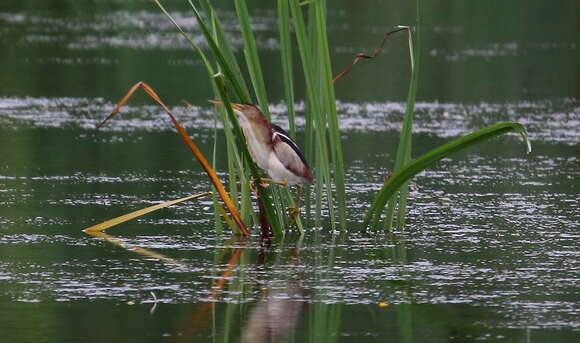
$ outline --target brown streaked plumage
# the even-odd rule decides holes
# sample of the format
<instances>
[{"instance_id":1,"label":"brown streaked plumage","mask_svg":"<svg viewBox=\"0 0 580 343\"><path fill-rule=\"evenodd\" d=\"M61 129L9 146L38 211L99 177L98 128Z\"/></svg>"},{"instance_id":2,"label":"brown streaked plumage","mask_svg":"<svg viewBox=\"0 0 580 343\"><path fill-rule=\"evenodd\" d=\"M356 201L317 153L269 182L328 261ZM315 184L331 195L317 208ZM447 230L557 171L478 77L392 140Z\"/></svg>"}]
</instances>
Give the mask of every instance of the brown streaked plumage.
<instances>
[{"instance_id":1,"label":"brown streaked plumage","mask_svg":"<svg viewBox=\"0 0 580 343\"><path fill-rule=\"evenodd\" d=\"M272 180L279 182L286 182L290 185L296 185L314 181L313 175L299 147L289 136L283 129L276 125L269 123L266 118L257 106L250 104L231 104L240 124L244 134L249 153L256 164L268 173ZM223 105L223 101L209 100L211 103Z\"/></svg>"}]
</instances>

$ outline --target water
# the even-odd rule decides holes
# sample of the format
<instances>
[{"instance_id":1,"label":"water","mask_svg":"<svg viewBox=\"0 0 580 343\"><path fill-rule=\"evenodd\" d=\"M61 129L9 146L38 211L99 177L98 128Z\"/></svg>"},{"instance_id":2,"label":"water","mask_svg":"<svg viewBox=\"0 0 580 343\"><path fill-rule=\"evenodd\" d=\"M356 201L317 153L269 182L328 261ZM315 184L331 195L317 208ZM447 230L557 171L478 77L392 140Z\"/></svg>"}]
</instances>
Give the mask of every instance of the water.
<instances>
[{"instance_id":1,"label":"water","mask_svg":"<svg viewBox=\"0 0 580 343\"><path fill-rule=\"evenodd\" d=\"M337 84L338 107L345 146L350 234L332 234L327 226L311 228L303 239L292 234L264 250L255 236L245 242L214 232L211 200L196 200L165 209L107 231L107 239L88 236L81 229L121 214L167 200L206 191L210 185L160 109L143 96L131 101L122 114L98 132L94 127L134 82L143 79L156 88L206 155L211 153L215 123L206 100L211 94L204 71L196 57L149 1L104 1L88 4L66 1L5 1L0 7L0 40L3 46L0 95L0 330L7 342L140 341L385 341L425 342L478 341L573 342L579 338L578 178L580 174L580 90L578 86L578 4L569 0L556 7L545 1L526 2L527 17L518 18L523 2L513 1L498 10L499 1L467 6L449 1L445 10L434 4L425 4L423 66L415 126L414 156L462 134L504 120L522 122L529 130L534 153L527 155L519 137L511 134L453 156L414 178L407 229L390 234L365 235L356 231L372 197L392 167L408 83L408 65L404 37L392 38L380 59L358 63L353 73ZM348 1L331 6L329 20L334 67L338 71L359 51L371 51L391 26L412 21L414 9L405 2L374 2L354 7ZM271 97L273 120L286 128L277 52L275 12L267 2L252 13ZM172 12L189 30L197 29L185 4L172 2ZM231 7L219 12L236 47L241 47ZM224 170L225 151L218 151L218 168ZM487 26L492 9L497 23ZM163 254L164 263L150 253Z\"/></svg>"}]
</instances>

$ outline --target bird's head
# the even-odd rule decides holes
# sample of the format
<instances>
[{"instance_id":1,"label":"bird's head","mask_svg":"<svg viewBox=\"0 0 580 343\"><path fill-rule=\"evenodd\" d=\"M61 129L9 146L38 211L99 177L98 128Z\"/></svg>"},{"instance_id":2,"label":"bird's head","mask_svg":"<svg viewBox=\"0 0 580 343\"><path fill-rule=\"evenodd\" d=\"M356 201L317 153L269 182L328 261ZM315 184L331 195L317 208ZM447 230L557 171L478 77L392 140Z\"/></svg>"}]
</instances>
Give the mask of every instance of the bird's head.
<instances>
[{"instance_id":1,"label":"bird's head","mask_svg":"<svg viewBox=\"0 0 580 343\"><path fill-rule=\"evenodd\" d=\"M244 120L251 122L261 121L265 118L263 114L260 109L256 105L251 104L230 103L231 107L238 118ZM222 101L212 99L208 99L209 102L218 105L225 105Z\"/></svg>"}]
</instances>

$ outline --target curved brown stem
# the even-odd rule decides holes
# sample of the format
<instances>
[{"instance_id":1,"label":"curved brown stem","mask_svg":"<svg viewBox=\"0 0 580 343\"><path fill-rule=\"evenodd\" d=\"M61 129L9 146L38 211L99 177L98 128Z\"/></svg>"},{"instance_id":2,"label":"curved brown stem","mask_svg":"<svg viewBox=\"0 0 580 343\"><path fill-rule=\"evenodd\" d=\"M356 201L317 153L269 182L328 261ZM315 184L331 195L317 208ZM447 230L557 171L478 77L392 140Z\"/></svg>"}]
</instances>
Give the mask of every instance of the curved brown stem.
<instances>
[{"instance_id":1,"label":"curved brown stem","mask_svg":"<svg viewBox=\"0 0 580 343\"><path fill-rule=\"evenodd\" d=\"M353 66L361 59L372 59L378 57L382 51L386 41L390 36L398 32L405 30L409 30L409 27L402 27L396 30L392 31L385 34L381 43L380 46L375 49L372 55L368 55L364 53L357 53L350 66L349 66L334 77L332 81L335 82L337 81L352 71Z\"/></svg>"},{"instance_id":2,"label":"curved brown stem","mask_svg":"<svg viewBox=\"0 0 580 343\"><path fill-rule=\"evenodd\" d=\"M244 236L248 236L249 232L238 211L222 183L211 166L198 148L178 122L175 117L153 89L149 85L142 81L140 81L131 87L131 88L115 107L106 119L101 122L97 127L98 128L102 127L108 120L118 113L121 107L125 104L138 88L141 88L163 108L168 115L184 141L198 160L213 184L236 223Z\"/></svg>"}]
</instances>

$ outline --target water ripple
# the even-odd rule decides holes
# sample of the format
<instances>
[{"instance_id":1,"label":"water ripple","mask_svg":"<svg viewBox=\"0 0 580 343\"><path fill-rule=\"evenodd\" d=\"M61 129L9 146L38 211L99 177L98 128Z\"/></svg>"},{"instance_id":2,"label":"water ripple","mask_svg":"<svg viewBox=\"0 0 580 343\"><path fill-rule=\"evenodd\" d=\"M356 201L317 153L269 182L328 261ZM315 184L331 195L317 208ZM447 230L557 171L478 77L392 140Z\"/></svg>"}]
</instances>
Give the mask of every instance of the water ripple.
<instances>
[{"instance_id":1,"label":"water ripple","mask_svg":"<svg viewBox=\"0 0 580 343\"><path fill-rule=\"evenodd\" d=\"M424 133L441 137L454 137L467 134L474 130L502 121L515 121L524 124L529 132L531 139L572 145L580 143L580 104L574 99L563 99L559 101L545 101L498 104L483 103L476 105L445 103L418 103L416 117L413 130L417 133ZM11 128L33 127L56 128L77 127L91 131L115 105L98 98L0 98L0 123ZM367 132L401 130L405 104L392 102L378 103L349 103L337 102L341 130ZM141 106L127 105L121 114L101 130L120 132L173 130L161 108L151 105ZM212 109L208 107L190 106L174 106L170 108L185 127L194 127L198 129L212 129L216 124ZM274 104L269 108L273 115L273 121L287 128L286 115L286 108L284 104ZM304 109L304 103L297 103L296 107L299 116ZM300 115L296 121L299 126L305 125Z\"/></svg>"}]
</instances>

